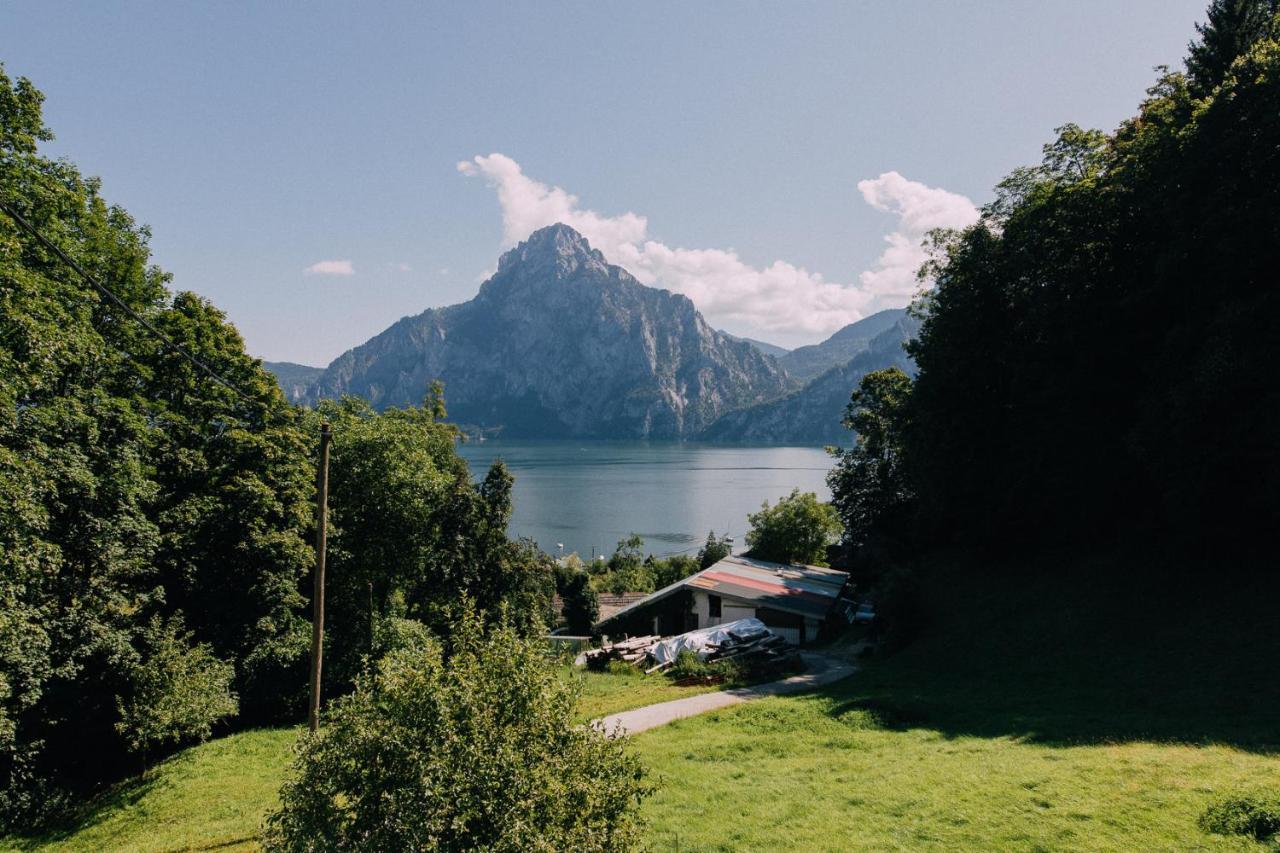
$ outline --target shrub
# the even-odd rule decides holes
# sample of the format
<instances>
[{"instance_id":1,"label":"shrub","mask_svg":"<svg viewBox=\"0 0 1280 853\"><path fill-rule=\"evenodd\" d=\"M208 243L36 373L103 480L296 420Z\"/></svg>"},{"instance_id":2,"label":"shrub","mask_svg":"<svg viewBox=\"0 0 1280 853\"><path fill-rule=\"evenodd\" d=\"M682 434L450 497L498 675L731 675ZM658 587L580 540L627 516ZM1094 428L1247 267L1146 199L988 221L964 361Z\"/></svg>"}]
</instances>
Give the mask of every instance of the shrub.
<instances>
[{"instance_id":1,"label":"shrub","mask_svg":"<svg viewBox=\"0 0 1280 853\"><path fill-rule=\"evenodd\" d=\"M269 850L350 849L482 849L499 851L616 850L629 848L637 841L637 807L648 791L640 764L624 751L625 742L575 723L576 688L558 678L541 643L523 638L506 624L485 631L475 615L464 614L452 631L447 647L436 640L394 651L358 679L354 693L335 702L320 733L303 737L292 775L281 790L281 809L269 818L265 842Z\"/></svg>"},{"instance_id":2,"label":"shrub","mask_svg":"<svg viewBox=\"0 0 1280 853\"><path fill-rule=\"evenodd\" d=\"M693 678L734 682L751 682L780 677L803 670L803 664L797 655L789 655L781 659L752 655L712 661L700 661L692 651L685 650L680 652L672 666L666 670L666 674L677 680Z\"/></svg>"},{"instance_id":3,"label":"shrub","mask_svg":"<svg viewBox=\"0 0 1280 853\"><path fill-rule=\"evenodd\" d=\"M1197 820L1201 830L1215 834L1248 836L1260 841L1280 832L1280 796L1268 794L1235 794L1220 799L1210 804Z\"/></svg>"},{"instance_id":4,"label":"shrub","mask_svg":"<svg viewBox=\"0 0 1280 853\"><path fill-rule=\"evenodd\" d=\"M178 618L163 622L154 617L142 636L147 654L132 672L133 689L128 697L117 697L120 720L116 727L131 750L143 752L158 747L177 744L190 739L207 739L214 723L236 714L238 707L237 696L230 690L234 674L233 666L217 659L206 644L190 645L190 636Z\"/></svg>"}]
</instances>

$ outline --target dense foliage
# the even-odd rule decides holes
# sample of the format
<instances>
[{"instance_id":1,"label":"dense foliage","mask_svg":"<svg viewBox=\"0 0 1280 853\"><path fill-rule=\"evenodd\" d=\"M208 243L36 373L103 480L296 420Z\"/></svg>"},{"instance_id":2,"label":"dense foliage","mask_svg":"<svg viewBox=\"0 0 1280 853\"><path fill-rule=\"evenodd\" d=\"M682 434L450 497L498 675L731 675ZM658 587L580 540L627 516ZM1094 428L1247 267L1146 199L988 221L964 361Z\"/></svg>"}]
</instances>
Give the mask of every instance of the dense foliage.
<instances>
[{"instance_id":1,"label":"dense foliage","mask_svg":"<svg viewBox=\"0 0 1280 853\"><path fill-rule=\"evenodd\" d=\"M558 676L540 644L503 625L485 632L477 619L464 615L446 645L431 640L393 652L381 660L376 672L361 677L353 694L335 702L325 728L305 741L292 778L282 790L280 811L271 818L266 847L281 850L348 849L406 850L415 849L522 851L609 851L627 849L637 840L636 810L647 790L639 763L623 751L623 742L575 722L575 688Z\"/></svg>"},{"instance_id":2,"label":"dense foliage","mask_svg":"<svg viewBox=\"0 0 1280 853\"><path fill-rule=\"evenodd\" d=\"M827 478L833 497L832 503L843 522L845 541L854 546L866 546L876 535L897 538L904 535L915 502L911 482L905 467L903 440L906 431L905 418L912 385L911 379L900 369L892 368L867 374L853 393L843 421L845 427L854 431L857 440L853 448L829 448L837 462Z\"/></svg>"},{"instance_id":3,"label":"dense foliage","mask_svg":"<svg viewBox=\"0 0 1280 853\"><path fill-rule=\"evenodd\" d=\"M148 231L101 197L97 181L83 179L70 163L41 157L37 144L52 137L41 119L42 96L27 80L11 81L0 69L0 190L4 201L139 313L241 389L240 394L210 380L94 291L6 216L0 216L0 820L28 820L58 805L63 788L93 782L127 764L126 755L204 733L237 710L235 690L246 672L229 666L287 638L298 625L298 581L311 560L305 542L310 491L297 412L284 402L272 377L244 352L240 337L219 312L192 294L169 294L168 276L149 263ZM256 696L242 695L245 713L257 714Z\"/></svg>"},{"instance_id":4,"label":"dense foliage","mask_svg":"<svg viewBox=\"0 0 1280 853\"><path fill-rule=\"evenodd\" d=\"M629 592L653 592L700 571L699 559L688 555L678 554L667 557L643 556L643 538L633 533L618 543L614 552L607 561L597 561L587 567L591 585L596 591L618 594Z\"/></svg>"},{"instance_id":5,"label":"dense foliage","mask_svg":"<svg viewBox=\"0 0 1280 853\"><path fill-rule=\"evenodd\" d=\"M1280 23L1271 0L1215 0L1184 74L1164 71L1135 116L1110 135L1066 125L1045 149L1041 165L1017 170L1002 182L979 223L960 234L935 234L935 258L923 272L937 283L918 307L925 323L911 350L920 370L904 412L891 418L889 434L872 436L841 465L869 465L858 486L838 499L854 540L864 537L867 518L898 516L892 504L914 492L918 542L958 541L992 548L1080 546L1099 549L1149 536L1185 556L1265 549L1267 533L1280 525L1280 373L1280 295L1275 286L1280 257ZM909 483L875 499L885 454L875 463L873 444L900 456ZM863 392L853 405L871 418L879 405Z\"/></svg>"},{"instance_id":6,"label":"dense foliage","mask_svg":"<svg viewBox=\"0 0 1280 853\"><path fill-rule=\"evenodd\" d=\"M164 750L208 734L229 720L254 723L295 717L303 709L310 628L307 613L314 493L314 439L322 416L334 422L336 438L331 469L332 556L327 682L330 693L347 689L371 648L378 618L412 618L437 631L447 631L449 604L467 596L494 619L503 610L531 632L550 615L551 561L527 544L507 541L511 477L497 464L478 487L454 451L455 434L438 422L443 409L438 390L425 407L375 415L363 404L343 401L308 414L290 404L220 312L194 294L169 292L169 276L150 263L147 229L102 199L98 182L38 153L38 143L52 138L40 115L43 97L27 80L11 80L0 68L0 198L146 320L234 386L216 382L123 310L97 293L9 217L0 214L0 825L27 825L57 811L70 795L129 771Z\"/></svg>"},{"instance_id":7,"label":"dense foliage","mask_svg":"<svg viewBox=\"0 0 1280 853\"><path fill-rule=\"evenodd\" d=\"M826 566L827 547L834 542L841 530L839 516L831 504L819 502L814 493L803 493L796 489L772 506L766 501L760 510L747 516L751 527L746 536L750 556L769 561Z\"/></svg>"}]
</instances>

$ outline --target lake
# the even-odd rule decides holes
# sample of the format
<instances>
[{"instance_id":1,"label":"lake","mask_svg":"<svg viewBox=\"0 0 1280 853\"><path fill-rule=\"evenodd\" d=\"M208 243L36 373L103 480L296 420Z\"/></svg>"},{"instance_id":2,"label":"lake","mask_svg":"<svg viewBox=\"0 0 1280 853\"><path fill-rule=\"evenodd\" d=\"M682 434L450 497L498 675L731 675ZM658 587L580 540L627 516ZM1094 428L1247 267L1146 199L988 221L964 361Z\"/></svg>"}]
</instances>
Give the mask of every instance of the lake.
<instances>
[{"instance_id":1,"label":"lake","mask_svg":"<svg viewBox=\"0 0 1280 853\"><path fill-rule=\"evenodd\" d=\"M548 553L555 554L562 543L566 554L576 552L586 560L594 554L611 554L618 541L634 531L644 538L646 552L661 555L696 552L712 529L735 536L739 549L743 546L748 514L798 488L817 493L822 501L831 498L824 479L833 461L820 447L762 447L631 441L490 441L463 444L458 449L479 480L495 458L502 458L514 476L514 510L509 534L533 539Z\"/></svg>"}]
</instances>

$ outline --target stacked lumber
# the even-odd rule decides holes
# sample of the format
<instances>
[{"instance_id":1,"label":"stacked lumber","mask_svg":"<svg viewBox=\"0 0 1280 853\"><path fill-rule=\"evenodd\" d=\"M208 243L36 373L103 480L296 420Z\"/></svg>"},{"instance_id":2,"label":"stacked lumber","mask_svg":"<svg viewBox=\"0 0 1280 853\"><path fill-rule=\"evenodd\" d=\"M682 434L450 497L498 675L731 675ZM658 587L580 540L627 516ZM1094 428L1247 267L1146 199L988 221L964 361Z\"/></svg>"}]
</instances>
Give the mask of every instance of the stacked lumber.
<instances>
[{"instance_id":1,"label":"stacked lumber","mask_svg":"<svg viewBox=\"0 0 1280 853\"><path fill-rule=\"evenodd\" d=\"M601 648L591 650L585 653L585 662L591 669L603 669L609 661L621 661L631 664L640 664L648 658L653 645L663 638L657 635L647 635L604 644Z\"/></svg>"}]
</instances>

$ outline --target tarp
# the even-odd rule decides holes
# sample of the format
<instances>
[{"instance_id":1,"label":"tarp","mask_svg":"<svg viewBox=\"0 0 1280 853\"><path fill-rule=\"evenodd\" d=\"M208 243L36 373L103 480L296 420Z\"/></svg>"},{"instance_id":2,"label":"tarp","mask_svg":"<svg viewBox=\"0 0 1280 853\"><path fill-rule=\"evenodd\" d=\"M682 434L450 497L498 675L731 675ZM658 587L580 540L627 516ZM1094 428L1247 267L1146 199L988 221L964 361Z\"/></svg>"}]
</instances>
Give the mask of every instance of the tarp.
<instances>
[{"instance_id":1,"label":"tarp","mask_svg":"<svg viewBox=\"0 0 1280 853\"><path fill-rule=\"evenodd\" d=\"M673 662L681 651L690 650L701 660L705 660L712 650L710 646L718 646L730 640L730 633L739 638L754 637L769 633L767 626L757 618L747 618L693 631L659 641L651 648L650 653L659 664Z\"/></svg>"}]
</instances>

